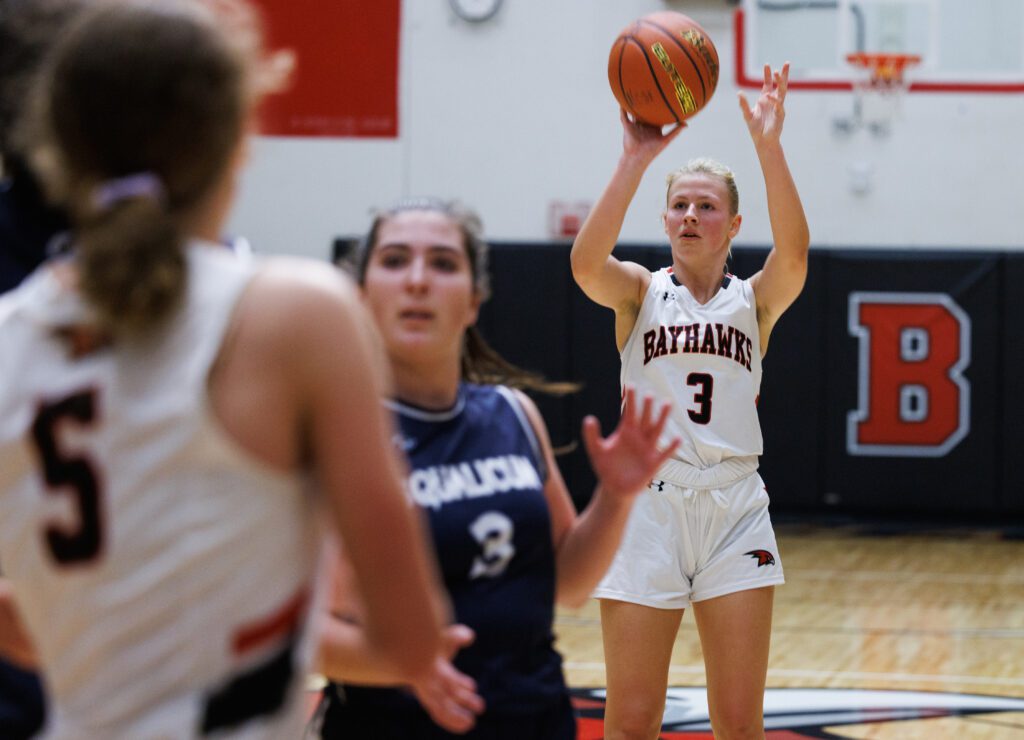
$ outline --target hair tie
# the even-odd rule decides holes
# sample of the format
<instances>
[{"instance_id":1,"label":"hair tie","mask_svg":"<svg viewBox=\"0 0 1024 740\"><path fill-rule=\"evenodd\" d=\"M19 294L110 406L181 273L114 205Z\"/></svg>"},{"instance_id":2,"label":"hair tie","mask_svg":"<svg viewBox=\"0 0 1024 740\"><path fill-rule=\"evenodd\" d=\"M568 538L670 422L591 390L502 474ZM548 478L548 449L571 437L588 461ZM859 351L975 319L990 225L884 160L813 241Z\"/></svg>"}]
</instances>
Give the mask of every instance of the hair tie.
<instances>
[{"instance_id":1,"label":"hair tie","mask_svg":"<svg viewBox=\"0 0 1024 740\"><path fill-rule=\"evenodd\" d=\"M142 172L104 181L96 186L93 192L93 205L99 211L105 211L124 200L139 197L149 197L161 203L165 201L166 192L161 180L157 175L151 172Z\"/></svg>"}]
</instances>

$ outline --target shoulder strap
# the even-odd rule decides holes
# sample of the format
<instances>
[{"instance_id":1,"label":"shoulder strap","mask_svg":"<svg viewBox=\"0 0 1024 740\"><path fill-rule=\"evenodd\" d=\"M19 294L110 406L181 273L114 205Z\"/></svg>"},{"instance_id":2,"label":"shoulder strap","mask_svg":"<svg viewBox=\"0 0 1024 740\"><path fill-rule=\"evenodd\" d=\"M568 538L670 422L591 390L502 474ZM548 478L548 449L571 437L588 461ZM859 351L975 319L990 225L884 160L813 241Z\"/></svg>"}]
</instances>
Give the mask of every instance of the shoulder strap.
<instances>
[{"instance_id":1,"label":"shoulder strap","mask_svg":"<svg viewBox=\"0 0 1024 740\"><path fill-rule=\"evenodd\" d=\"M548 477L548 471L546 461L541 449L538 435L526 412L514 391L504 386L497 385L495 389L509 404L516 416L530 444L536 458L541 480L546 481Z\"/></svg>"}]
</instances>

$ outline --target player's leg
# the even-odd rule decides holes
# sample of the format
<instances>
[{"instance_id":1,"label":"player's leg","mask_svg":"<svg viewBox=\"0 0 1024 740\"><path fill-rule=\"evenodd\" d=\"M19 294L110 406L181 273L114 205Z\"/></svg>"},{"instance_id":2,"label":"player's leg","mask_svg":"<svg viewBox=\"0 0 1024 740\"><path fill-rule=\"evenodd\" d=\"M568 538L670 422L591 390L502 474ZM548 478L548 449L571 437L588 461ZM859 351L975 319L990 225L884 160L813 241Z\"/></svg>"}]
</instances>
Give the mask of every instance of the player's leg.
<instances>
[{"instance_id":1,"label":"player's leg","mask_svg":"<svg viewBox=\"0 0 1024 740\"><path fill-rule=\"evenodd\" d=\"M658 737L664 711L671 653L683 613L683 609L661 609L616 600L600 599L602 633L607 677L607 697L605 713L605 740L652 740Z\"/></svg>"},{"instance_id":2,"label":"player's leg","mask_svg":"<svg viewBox=\"0 0 1024 740\"><path fill-rule=\"evenodd\" d=\"M764 739L763 704L769 653L774 586L769 586L730 594L693 603L693 610L700 637L707 677L708 701L712 725L716 740Z\"/></svg>"}]
</instances>

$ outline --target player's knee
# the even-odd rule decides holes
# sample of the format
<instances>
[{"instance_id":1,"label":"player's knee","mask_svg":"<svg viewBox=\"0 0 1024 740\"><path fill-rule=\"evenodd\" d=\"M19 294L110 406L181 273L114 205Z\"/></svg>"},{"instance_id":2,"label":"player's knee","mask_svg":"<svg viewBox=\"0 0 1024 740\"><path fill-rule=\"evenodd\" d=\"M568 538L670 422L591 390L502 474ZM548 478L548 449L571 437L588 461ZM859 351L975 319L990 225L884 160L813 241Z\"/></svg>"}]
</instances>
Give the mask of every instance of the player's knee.
<instances>
[{"instance_id":1,"label":"player's knee","mask_svg":"<svg viewBox=\"0 0 1024 740\"><path fill-rule=\"evenodd\" d=\"M605 724L606 740L653 740L659 736L665 705L638 698L621 702L616 706L609 706L607 711Z\"/></svg>"},{"instance_id":2,"label":"player's knee","mask_svg":"<svg viewBox=\"0 0 1024 740\"><path fill-rule=\"evenodd\" d=\"M654 724L645 728L634 726L610 728L606 720L604 740L656 740L660 735L660 721Z\"/></svg>"},{"instance_id":3,"label":"player's knee","mask_svg":"<svg viewBox=\"0 0 1024 740\"><path fill-rule=\"evenodd\" d=\"M716 740L764 740L765 736L764 729L763 716L758 712L754 717L748 712L738 709L733 711L715 712L712 717L711 724Z\"/></svg>"}]
</instances>

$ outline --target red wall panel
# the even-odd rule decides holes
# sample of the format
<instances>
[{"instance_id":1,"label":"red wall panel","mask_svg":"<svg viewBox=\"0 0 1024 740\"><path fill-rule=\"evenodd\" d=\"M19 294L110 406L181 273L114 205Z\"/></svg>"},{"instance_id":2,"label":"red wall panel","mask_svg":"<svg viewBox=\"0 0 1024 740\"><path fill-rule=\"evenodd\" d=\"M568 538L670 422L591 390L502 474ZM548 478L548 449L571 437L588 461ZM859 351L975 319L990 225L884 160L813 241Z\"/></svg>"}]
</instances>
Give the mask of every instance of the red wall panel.
<instances>
[{"instance_id":1,"label":"red wall panel","mask_svg":"<svg viewBox=\"0 0 1024 740\"><path fill-rule=\"evenodd\" d=\"M263 134L273 136L397 138L398 132L398 77L400 22L400 0L375 0L369 3L352 0L255 0L265 20L268 44L271 49L288 48L295 52L297 63L288 91L268 98L261 113Z\"/></svg>"}]
</instances>

